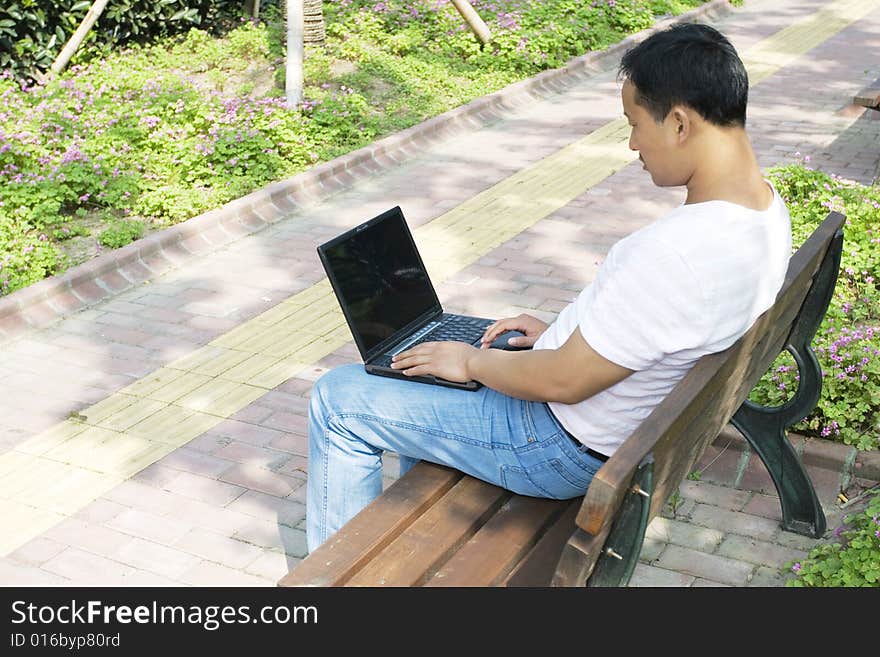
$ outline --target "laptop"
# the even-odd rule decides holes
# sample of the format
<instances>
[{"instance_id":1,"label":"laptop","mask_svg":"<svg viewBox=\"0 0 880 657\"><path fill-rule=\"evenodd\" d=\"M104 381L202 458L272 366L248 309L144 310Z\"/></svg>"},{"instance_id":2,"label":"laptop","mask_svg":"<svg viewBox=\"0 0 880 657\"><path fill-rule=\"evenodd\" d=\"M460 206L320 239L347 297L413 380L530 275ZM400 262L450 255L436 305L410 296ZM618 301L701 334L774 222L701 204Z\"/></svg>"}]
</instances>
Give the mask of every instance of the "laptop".
<instances>
[{"instance_id":1,"label":"laptop","mask_svg":"<svg viewBox=\"0 0 880 657\"><path fill-rule=\"evenodd\" d=\"M493 320L444 312L400 207L396 206L317 247L318 253L368 373L383 376L474 391L482 386L479 382L458 383L433 376L407 376L391 367L391 357L422 342L442 340L456 340L479 346L482 335Z\"/></svg>"}]
</instances>

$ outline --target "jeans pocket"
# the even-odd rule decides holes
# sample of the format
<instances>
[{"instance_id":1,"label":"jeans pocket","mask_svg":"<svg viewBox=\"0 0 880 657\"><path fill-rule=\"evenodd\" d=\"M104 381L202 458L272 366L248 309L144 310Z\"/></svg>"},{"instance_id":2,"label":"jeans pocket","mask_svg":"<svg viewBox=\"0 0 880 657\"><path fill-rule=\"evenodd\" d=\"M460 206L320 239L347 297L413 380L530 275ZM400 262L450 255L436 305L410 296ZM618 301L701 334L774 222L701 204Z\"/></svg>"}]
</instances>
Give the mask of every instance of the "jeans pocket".
<instances>
[{"instance_id":1,"label":"jeans pocket","mask_svg":"<svg viewBox=\"0 0 880 657\"><path fill-rule=\"evenodd\" d=\"M558 476L581 494L585 493L586 490L595 475L596 470L592 470L588 467L581 466L577 468L568 468L560 459L552 459L550 463Z\"/></svg>"},{"instance_id":2,"label":"jeans pocket","mask_svg":"<svg viewBox=\"0 0 880 657\"><path fill-rule=\"evenodd\" d=\"M507 465L503 465L501 468L502 487L517 494L545 498L553 498L554 496L547 491L537 486L532 480L525 468Z\"/></svg>"},{"instance_id":3,"label":"jeans pocket","mask_svg":"<svg viewBox=\"0 0 880 657\"><path fill-rule=\"evenodd\" d=\"M533 415L532 402L518 399L521 427L510 426L510 431L509 444L514 453L530 452L541 448L542 444L542 436L537 426Z\"/></svg>"},{"instance_id":4,"label":"jeans pocket","mask_svg":"<svg viewBox=\"0 0 880 657\"><path fill-rule=\"evenodd\" d=\"M583 471L574 471L567 467L558 459L550 459L533 465L529 467L503 466L502 471L503 486L507 489L519 494L556 499L570 499L584 494L593 476Z\"/></svg>"}]
</instances>

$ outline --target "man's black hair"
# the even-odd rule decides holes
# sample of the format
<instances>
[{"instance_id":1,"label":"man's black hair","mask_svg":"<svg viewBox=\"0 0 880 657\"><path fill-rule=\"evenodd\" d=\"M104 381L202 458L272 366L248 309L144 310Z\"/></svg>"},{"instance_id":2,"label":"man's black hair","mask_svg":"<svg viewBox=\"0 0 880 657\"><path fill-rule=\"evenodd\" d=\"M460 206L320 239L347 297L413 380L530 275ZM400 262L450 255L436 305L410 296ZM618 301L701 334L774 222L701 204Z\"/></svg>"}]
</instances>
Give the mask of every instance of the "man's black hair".
<instances>
[{"instance_id":1,"label":"man's black hair","mask_svg":"<svg viewBox=\"0 0 880 657\"><path fill-rule=\"evenodd\" d=\"M742 62L729 40L714 28L700 24L678 24L654 34L624 54L618 72L630 80L636 91L636 102L645 107L655 120L662 122L675 104L683 104L693 109L709 122L721 126L745 126L748 94L748 75Z\"/></svg>"}]
</instances>

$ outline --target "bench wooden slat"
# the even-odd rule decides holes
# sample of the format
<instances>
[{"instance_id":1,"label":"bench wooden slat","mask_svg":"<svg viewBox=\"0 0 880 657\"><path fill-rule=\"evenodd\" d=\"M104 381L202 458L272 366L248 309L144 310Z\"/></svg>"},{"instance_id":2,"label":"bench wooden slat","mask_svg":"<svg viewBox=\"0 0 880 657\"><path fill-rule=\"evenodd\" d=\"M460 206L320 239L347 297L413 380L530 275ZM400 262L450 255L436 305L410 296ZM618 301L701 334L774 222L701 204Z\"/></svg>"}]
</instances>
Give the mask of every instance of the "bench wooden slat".
<instances>
[{"instance_id":1,"label":"bench wooden slat","mask_svg":"<svg viewBox=\"0 0 880 657\"><path fill-rule=\"evenodd\" d=\"M580 507L582 498L566 501L563 512L555 522L549 527L537 543L522 560L501 583L503 587L544 587L550 584L562 550L576 529L575 519Z\"/></svg>"},{"instance_id":2,"label":"bench wooden slat","mask_svg":"<svg viewBox=\"0 0 880 657\"><path fill-rule=\"evenodd\" d=\"M425 586L497 586L536 543L547 526L557 518L566 506L566 502L522 496L514 496L505 503L465 545L427 582Z\"/></svg>"},{"instance_id":3,"label":"bench wooden slat","mask_svg":"<svg viewBox=\"0 0 880 657\"><path fill-rule=\"evenodd\" d=\"M295 568L279 581L278 586L340 586L345 584L351 576L417 519L425 510L449 491L464 475L457 470L426 462L420 462L411 469L412 476L405 476L392 483L384 493L311 554Z\"/></svg>"},{"instance_id":4,"label":"bench wooden slat","mask_svg":"<svg viewBox=\"0 0 880 657\"><path fill-rule=\"evenodd\" d=\"M510 497L511 493L497 486L469 477L464 477L443 496L427 509L379 554L363 566L347 583L351 586L420 586L435 573L454 551L471 538L490 516Z\"/></svg>"}]
</instances>

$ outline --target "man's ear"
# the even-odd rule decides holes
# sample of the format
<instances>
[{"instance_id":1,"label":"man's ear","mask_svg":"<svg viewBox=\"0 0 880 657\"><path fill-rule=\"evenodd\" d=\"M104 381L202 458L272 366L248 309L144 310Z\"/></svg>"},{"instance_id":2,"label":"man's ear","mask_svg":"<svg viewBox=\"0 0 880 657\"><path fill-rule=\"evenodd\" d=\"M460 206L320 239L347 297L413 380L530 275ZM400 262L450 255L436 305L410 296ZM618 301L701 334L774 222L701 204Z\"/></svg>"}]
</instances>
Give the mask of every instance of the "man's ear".
<instances>
[{"instance_id":1,"label":"man's ear","mask_svg":"<svg viewBox=\"0 0 880 657\"><path fill-rule=\"evenodd\" d=\"M671 119L678 143L682 143L687 140L691 133L693 126L690 114L683 106L674 106L670 111L669 118Z\"/></svg>"}]
</instances>

